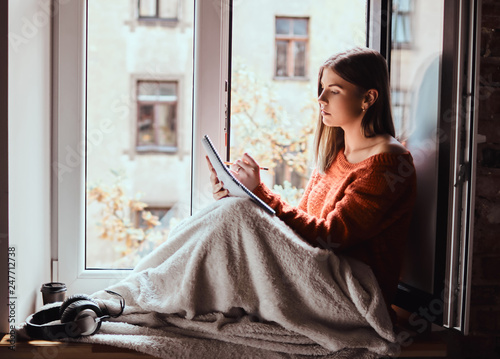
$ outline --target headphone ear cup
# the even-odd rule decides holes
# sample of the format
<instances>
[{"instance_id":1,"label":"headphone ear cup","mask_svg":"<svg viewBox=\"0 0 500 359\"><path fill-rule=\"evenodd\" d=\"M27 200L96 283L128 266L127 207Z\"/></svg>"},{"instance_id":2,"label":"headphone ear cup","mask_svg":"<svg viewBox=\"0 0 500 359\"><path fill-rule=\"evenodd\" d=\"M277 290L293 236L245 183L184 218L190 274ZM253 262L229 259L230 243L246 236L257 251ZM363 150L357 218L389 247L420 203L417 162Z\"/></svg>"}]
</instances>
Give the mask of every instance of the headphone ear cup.
<instances>
[{"instance_id":1,"label":"headphone ear cup","mask_svg":"<svg viewBox=\"0 0 500 359\"><path fill-rule=\"evenodd\" d=\"M61 304L59 311L59 315L61 318L63 314L67 307L71 304L77 301L84 300L93 302L97 304L92 298L87 295L83 294L77 294L69 297Z\"/></svg>"},{"instance_id":2,"label":"headphone ear cup","mask_svg":"<svg viewBox=\"0 0 500 359\"><path fill-rule=\"evenodd\" d=\"M61 323L69 323L79 319L79 314L85 311L89 312L89 310L95 314L95 317L93 314L94 326L82 328L78 328L80 329L77 335L92 335L100 329L101 323L96 321L97 317L102 317L102 312L96 302L87 300L76 300L68 305L63 312L60 318Z\"/></svg>"}]
</instances>

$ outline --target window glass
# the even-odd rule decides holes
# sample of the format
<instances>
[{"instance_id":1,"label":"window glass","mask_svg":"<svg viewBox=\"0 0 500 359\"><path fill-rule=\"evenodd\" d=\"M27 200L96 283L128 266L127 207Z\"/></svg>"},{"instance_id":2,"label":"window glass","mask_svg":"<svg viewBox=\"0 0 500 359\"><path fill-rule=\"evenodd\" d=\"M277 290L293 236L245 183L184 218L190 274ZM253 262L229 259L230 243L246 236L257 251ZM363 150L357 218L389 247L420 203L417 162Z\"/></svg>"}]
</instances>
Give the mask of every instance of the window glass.
<instances>
[{"instance_id":1,"label":"window glass","mask_svg":"<svg viewBox=\"0 0 500 359\"><path fill-rule=\"evenodd\" d=\"M402 280L411 286L433 293L433 284L436 231L438 155L439 142L443 135L438 127L439 119L439 98L441 90L441 61L443 42L444 1L428 0L410 1L412 0L393 0L393 19L400 28L393 32L391 59L391 92L393 107L393 115L398 137L409 149L412 154L417 173L417 198L406 256L407 260L403 265ZM414 34L409 36L410 23ZM402 44L403 41L410 41L407 45Z\"/></svg>"},{"instance_id":2,"label":"window glass","mask_svg":"<svg viewBox=\"0 0 500 359\"><path fill-rule=\"evenodd\" d=\"M289 34L290 30L290 21L289 19L277 18L276 21L276 33L279 34ZM234 21L233 23L233 28L234 26Z\"/></svg>"},{"instance_id":3,"label":"window glass","mask_svg":"<svg viewBox=\"0 0 500 359\"><path fill-rule=\"evenodd\" d=\"M297 204L309 177L312 166L311 145L317 120L319 115L317 101L317 76L319 68L327 58L335 53L357 46L364 46L366 42L366 0L343 2L327 0L255 0L235 2L233 14L232 73L231 96L231 126L230 153L231 161L240 158L244 152L249 152L263 167L269 167L270 171L261 171L262 180L292 204Z\"/></svg>"},{"instance_id":4,"label":"window glass","mask_svg":"<svg viewBox=\"0 0 500 359\"><path fill-rule=\"evenodd\" d=\"M190 213L192 92L193 74L193 20L183 28L145 26L126 26L137 5L141 16L157 16L156 1L88 0L88 19L86 125L87 150L86 159L86 269L131 268L145 255L168 238L168 232L172 225ZM160 1L160 16L171 16L177 8L177 1ZM194 6L186 3L186 11L192 19Z\"/></svg>"},{"instance_id":5,"label":"window glass","mask_svg":"<svg viewBox=\"0 0 500 359\"><path fill-rule=\"evenodd\" d=\"M159 82L158 85L158 95L163 96L176 96L177 94L177 87L176 83L172 82Z\"/></svg>"},{"instance_id":6,"label":"window glass","mask_svg":"<svg viewBox=\"0 0 500 359\"><path fill-rule=\"evenodd\" d=\"M176 131L175 108L175 104L162 104L157 106L158 122L158 146L167 146L176 147Z\"/></svg>"},{"instance_id":7,"label":"window glass","mask_svg":"<svg viewBox=\"0 0 500 359\"><path fill-rule=\"evenodd\" d=\"M178 16L178 0L159 0L159 17L165 19L176 19Z\"/></svg>"},{"instance_id":8,"label":"window glass","mask_svg":"<svg viewBox=\"0 0 500 359\"><path fill-rule=\"evenodd\" d=\"M298 41L294 43L295 47L294 56L294 75L297 76L305 76L305 67L306 47L306 43L304 42L298 42Z\"/></svg>"},{"instance_id":9,"label":"window glass","mask_svg":"<svg viewBox=\"0 0 500 359\"><path fill-rule=\"evenodd\" d=\"M139 106L138 136L138 146L145 145L154 145L155 141L154 132L154 105L145 105L143 104Z\"/></svg>"},{"instance_id":10,"label":"window glass","mask_svg":"<svg viewBox=\"0 0 500 359\"><path fill-rule=\"evenodd\" d=\"M307 35L307 28L308 20L306 19L295 19L293 22L293 34L296 35Z\"/></svg>"},{"instance_id":11,"label":"window glass","mask_svg":"<svg viewBox=\"0 0 500 359\"><path fill-rule=\"evenodd\" d=\"M158 83L153 81L139 81L137 86L138 90L138 94L139 98L144 99L149 98L153 98L158 95Z\"/></svg>"},{"instance_id":12,"label":"window glass","mask_svg":"<svg viewBox=\"0 0 500 359\"><path fill-rule=\"evenodd\" d=\"M410 12L411 10L411 4L412 0L398 0L394 2L394 4L398 9L399 11L404 12Z\"/></svg>"},{"instance_id":13,"label":"window glass","mask_svg":"<svg viewBox=\"0 0 500 359\"><path fill-rule=\"evenodd\" d=\"M397 88L393 88L391 91L392 113L396 133L400 135L403 131L403 124L404 126L403 120L405 116L405 111L408 107L407 100L407 95L406 91L403 91Z\"/></svg>"},{"instance_id":14,"label":"window glass","mask_svg":"<svg viewBox=\"0 0 500 359\"><path fill-rule=\"evenodd\" d=\"M409 46L412 42L411 25L412 18L411 9L411 0L393 0L392 33L392 40L393 46L401 45L405 45Z\"/></svg>"},{"instance_id":15,"label":"window glass","mask_svg":"<svg viewBox=\"0 0 500 359\"><path fill-rule=\"evenodd\" d=\"M139 16L142 17L155 17L156 15L156 0L139 0Z\"/></svg>"},{"instance_id":16,"label":"window glass","mask_svg":"<svg viewBox=\"0 0 500 359\"><path fill-rule=\"evenodd\" d=\"M288 75L287 68L287 58L288 42L286 41L277 41L276 44L276 75L279 76L286 76Z\"/></svg>"}]
</instances>

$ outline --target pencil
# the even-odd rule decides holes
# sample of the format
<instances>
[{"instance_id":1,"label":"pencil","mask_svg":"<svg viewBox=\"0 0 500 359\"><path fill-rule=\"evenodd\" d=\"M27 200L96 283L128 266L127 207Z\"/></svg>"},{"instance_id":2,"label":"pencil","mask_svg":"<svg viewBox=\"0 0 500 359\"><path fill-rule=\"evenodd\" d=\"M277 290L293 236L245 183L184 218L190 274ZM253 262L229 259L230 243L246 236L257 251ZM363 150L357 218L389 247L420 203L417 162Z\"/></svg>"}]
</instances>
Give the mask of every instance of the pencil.
<instances>
[{"instance_id":1,"label":"pencil","mask_svg":"<svg viewBox=\"0 0 500 359\"><path fill-rule=\"evenodd\" d=\"M266 171L270 169L266 167L258 167L262 170L266 170ZM225 165L232 165L235 163L229 162L224 162Z\"/></svg>"}]
</instances>

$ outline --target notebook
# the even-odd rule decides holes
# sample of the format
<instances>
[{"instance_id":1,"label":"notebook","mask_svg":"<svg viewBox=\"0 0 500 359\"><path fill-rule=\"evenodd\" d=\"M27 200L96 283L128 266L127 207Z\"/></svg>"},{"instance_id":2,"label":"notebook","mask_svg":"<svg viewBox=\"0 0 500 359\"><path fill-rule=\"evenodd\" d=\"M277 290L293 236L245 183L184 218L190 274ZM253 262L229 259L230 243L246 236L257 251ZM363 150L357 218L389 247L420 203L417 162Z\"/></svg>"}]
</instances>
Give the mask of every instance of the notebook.
<instances>
[{"instance_id":1,"label":"notebook","mask_svg":"<svg viewBox=\"0 0 500 359\"><path fill-rule=\"evenodd\" d=\"M210 139L206 134L202 139L202 143L209 158L209 159L217 174L218 179L224 183L224 187L228 190L230 196L241 197L248 197L254 202L270 214L274 215L275 211L269 206L244 186L229 170L223 162L221 158Z\"/></svg>"}]
</instances>

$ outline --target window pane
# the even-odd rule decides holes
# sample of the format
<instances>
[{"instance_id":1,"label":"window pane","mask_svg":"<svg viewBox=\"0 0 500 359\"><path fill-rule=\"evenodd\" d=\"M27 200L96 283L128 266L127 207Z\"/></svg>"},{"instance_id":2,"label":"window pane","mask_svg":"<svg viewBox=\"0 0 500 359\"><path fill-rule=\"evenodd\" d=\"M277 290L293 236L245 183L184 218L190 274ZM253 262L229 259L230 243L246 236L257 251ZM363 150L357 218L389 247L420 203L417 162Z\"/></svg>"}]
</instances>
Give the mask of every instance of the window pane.
<instances>
[{"instance_id":1,"label":"window pane","mask_svg":"<svg viewBox=\"0 0 500 359\"><path fill-rule=\"evenodd\" d=\"M293 34L296 35L307 35L307 30L308 20L306 19L294 19L293 24Z\"/></svg>"},{"instance_id":2,"label":"window pane","mask_svg":"<svg viewBox=\"0 0 500 359\"><path fill-rule=\"evenodd\" d=\"M288 76L287 67L287 57L288 41L277 41L276 46L276 76Z\"/></svg>"},{"instance_id":3,"label":"window pane","mask_svg":"<svg viewBox=\"0 0 500 359\"><path fill-rule=\"evenodd\" d=\"M176 0L159 0L159 16L160 18L171 19L176 19L178 16L178 1Z\"/></svg>"},{"instance_id":4,"label":"window pane","mask_svg":"<svg viewBox=\"0 0 500 359\"><path fill-rule=\"evenodd\" d=\"M295 41L294 45L294 76L305 76L305 62L306 46L305 42L299 41Z\"/></svg>"},{"instance_id":5,"label":"window pane","mask_svg":"<svg viewBox=\"0 0 500 359\"><path fill-rule=\"evenodd\" d=\"M156 17L156 0L139 0L139 16L142 17Z\"/></svg>"},{"instance_id":6,"label":"window pane","mask_svg":"<svg viewBox=\"0 0 500 359\"><path fill-rule=\"evenodd\" d=\"M154 116L155 118L154 109L154 105L140 105L139 110L138 135L138 145L155 145L154 126Z\"/></svg>"},{"instance_id":7,"label":"window pane","mask_svg":"<svg viewBox=\"0 0 500 359\"><path fill-rule=\"evenodd\" d=\"M159 146L165 146L176 147L176 123L175 104L161 104L157 106L157 116L158 136Z\"/></svg>"},{"instance_id":8,"label":"window pane","mask_svg":"<svg viewBox=\"0 0 500 359\"><path fill-rule=\"evenodd\" d=\"M395 0L393 4L393 8L400 12L410 12L411 10L411 4L412 0Z\"/></svg>"},{"instance_id":9,"label":"window pane","mask_svg":"<svg viewBox=\"0 0 500 359\"><path fill-rule=\"evenodd\" d=\"M306 1L302 0L254 0L237 2L233 10L231 109L231 125L230 154L231 160L237 160L246 151L263 166L270 167L270 171L261 171L262 180L292 204L296 204L301 195L310 174L313 133L319 115L317 98L317 76L319 68L327 58L336 53L357 46L364 46L366 41L366 0L337 1L325 0ZM287 52L289 43L275 35L291 35L291 52ZM308 43L292 39L294 35L309 36ZM283 14L290 14L293 8L293 25L288 18L282 18ZM276 46L274 51L268 51L272 46ZM299 81L294 78L299 76L304 76Z\"/></svg>"},{"instance_id":10,"label":"window pane","mask_svg":"<svg viewBox=\"0 0 500 359\"><path fill-rule=\"evenodd\" d=\"M412 153L417 174L417 191L418 195L405 258L402 273L402 281L424 291L433 293L436 223L438 150L440 134L438 126L439 116L439 101L440 87L444 8L444 0L418 0L419 6L413 8L410 1L393 1L393 9L409 12L397 17L397 31L393 33L393 42L410 41L406 48L393 47L391 53L391 92L396 130L396 134ZM410 21L418 32L409 37L409 27Z\"/></svg>"},{"instance_id":11,"label":"window pane","mask_svg":"<svg viewBox=\"0 0 500 359\"><path fill-rule=\"evenodd\" d=\"M285 35L290 33L290 21L289 19L277 18L276 21L276 34L285 34ZM233 28L234 26L234 21L233 23Z\"/></svg>"},{"instance_id":12,"label":"window pane","mask_svg":"<svg viewBox=\"0 0 500 359\"><path fill-rule=\"evenodd\" d=\"M397 134L402 133L403 127L404 116L405 116L404 112L407 107L406 100L406 92L393 88L391 92L392 112L394 125Z\"/></svg>"},{"instance_id":13,"label":"window pane","mask_svg":"<svg viewBox=\"0 0 500 359\"><path fill-rule=\"evenodd\" d=\"M159 84L158 82L150 81L139 81L138 84L138 95L139 97L143 96L152 97L156 97L159 93Z\"/></svg>"},{"instance_id":14,"label":"window pane","mask_svg":"<svg viewBox=\"0 0 500 359\"><path fill-rule=\"evenodd\" d=\"M87 133L86 179L87 187L86 232L86 269L105 268L131 268L147 253L166 240L172 224L190 214L190 200L192 130L193 36L193 21L188 21L183 28L144 26L135 27L127 26L138 2L118 0L88 0L87 95ZM139 1L141 15L152 15L156 1ZM185 1L184 6L188 17L194 18L194 1ZM166 213L158 212L158 219L146 207L169 209ZM138 213L142 221L137 220Z\"/></svg>"},{"instance_id":15,"label":"window pane","mask_svg":"<svg viewBox=\"0 0 500 359\"><path fill-rule=\"evenodd\" d=\"M138 100L143 101L177 101L177 82L155 81L138 81L137 90L138 96Z\"/></svg>"},{"instance_id":16,"label":"window pane","mask_svg":"<svg viewBox=\"0 0 500 359\"><path fill-rule=\"evenodd\" d=\"M166 208L146 207L145 209L140 211L136 211L136 222L137 227L146 230L150 228L155 224L154 222L162 218L169 212L170 208Z\"/></svg>"},{"instance_id":17,"label":"window pane","mask_svg":"<svg viewBox=\"0 0 500 359\"><path fill-rule=\"evenodd\" d=\"M177 84L174 82L160 82L158 88L158 94L161 96L177 96Z\"/></svg>"},{"instance_id":18,"label":"window pane","mask_svg":"<svg viewBox=\"0 0 500 359\"><path fill-rule=\"evenodd\" d=\"M401 28L403 32L403 38L401 42L409 43L412 41L411 34L411 21L410 14L405 14L405 16L402 16L401 19L402 25L401 23Z\"/></svg>"},{"instance_id":19,"label":"window pane","mask_svg":"<svg viewBox=\"0 0 500 359\"><path fill-rule=\"evenodd\" d=\"M394 0L393 2L392 33L392 44L401 44L408 45L412 42L411 25L411 0Z\"/></svg>"},{"instance_id":20,"label":"window pane","mask_svg":"<svg viewBox=\"0 0 500 359\"><path fill-rule=\"evenodd\" d=\"M411 42L410 14L404 14L398 13L394 14L392 22L392 39L393 43L400 44L407 44Z\"/></svg>"}]
</instances>

